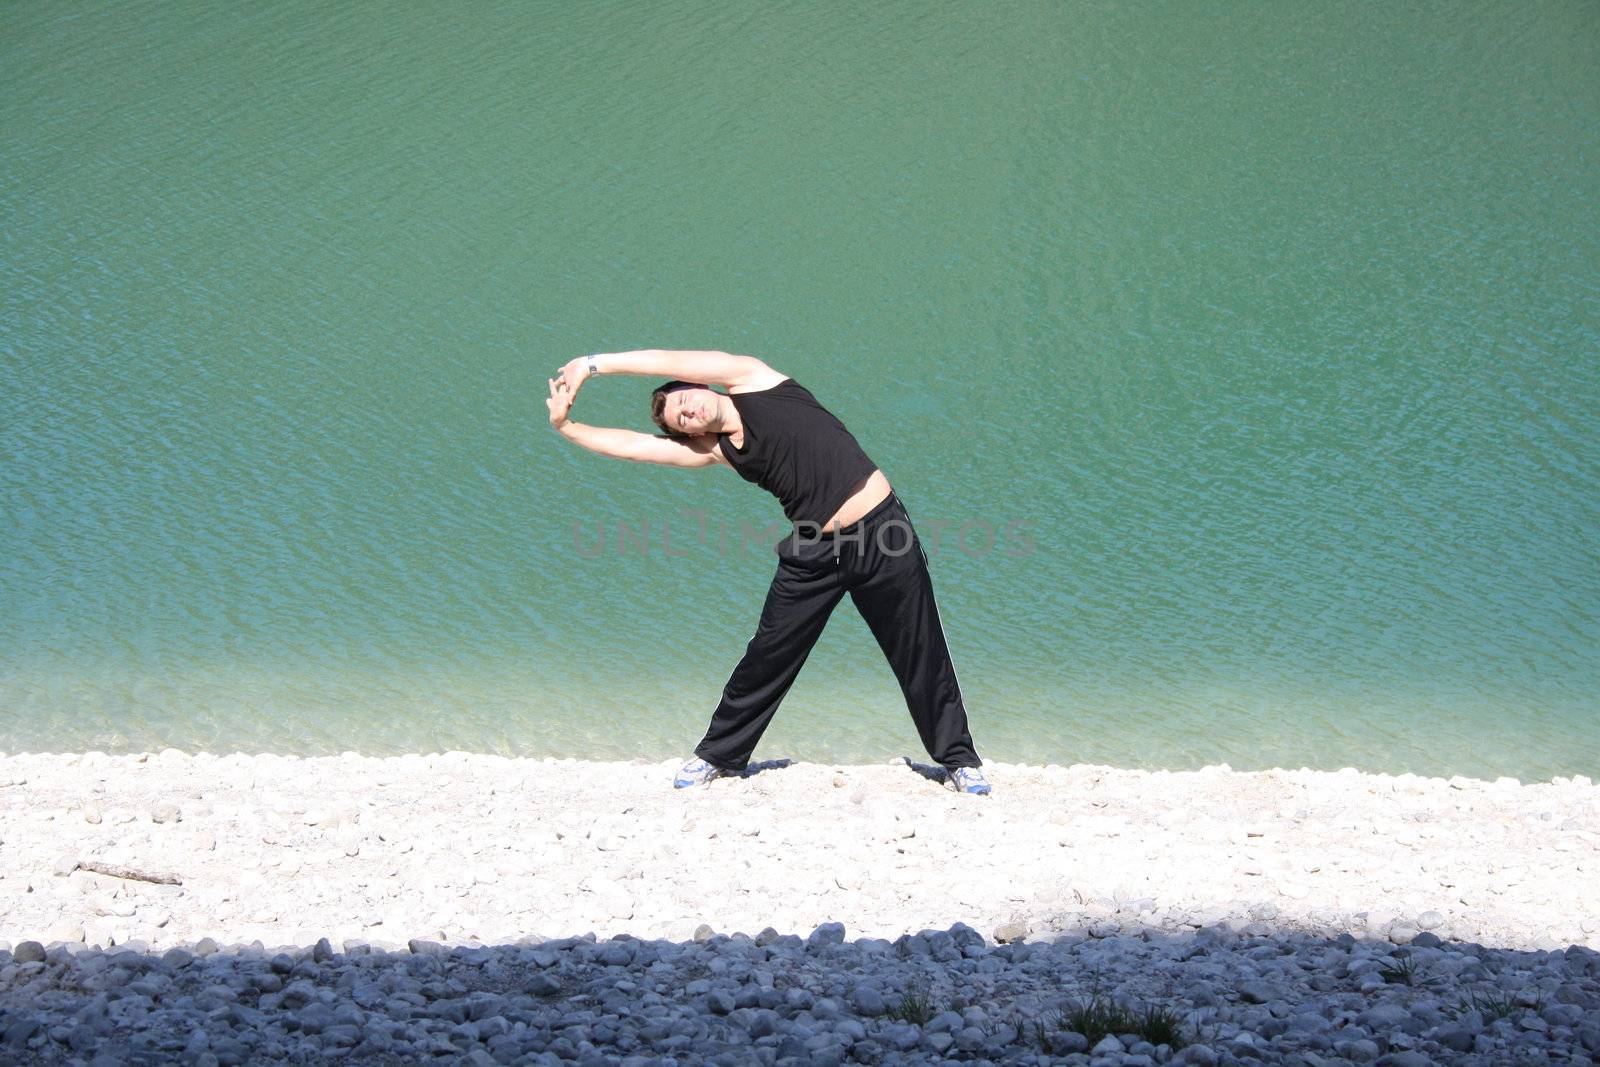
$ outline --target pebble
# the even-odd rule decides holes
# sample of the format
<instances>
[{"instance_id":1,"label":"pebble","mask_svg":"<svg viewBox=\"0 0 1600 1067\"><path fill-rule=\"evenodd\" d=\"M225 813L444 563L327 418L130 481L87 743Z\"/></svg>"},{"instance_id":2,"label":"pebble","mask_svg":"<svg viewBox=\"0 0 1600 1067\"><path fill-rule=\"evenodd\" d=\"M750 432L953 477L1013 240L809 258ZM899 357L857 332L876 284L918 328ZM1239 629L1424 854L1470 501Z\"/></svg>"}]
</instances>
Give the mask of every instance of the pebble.
<instances>
[{"instance_id":1,"label":"pebble","mask_svg":"<svg viewBox=\"0 0 1600 1067\"><path fill-rule=\"evenodd\" d=\"M43 945L36 941L22 941L12 951L12 958L14 963L23 964L37 962L42 962L45 958L45 951Z\"/></svg>"}]
</instances>

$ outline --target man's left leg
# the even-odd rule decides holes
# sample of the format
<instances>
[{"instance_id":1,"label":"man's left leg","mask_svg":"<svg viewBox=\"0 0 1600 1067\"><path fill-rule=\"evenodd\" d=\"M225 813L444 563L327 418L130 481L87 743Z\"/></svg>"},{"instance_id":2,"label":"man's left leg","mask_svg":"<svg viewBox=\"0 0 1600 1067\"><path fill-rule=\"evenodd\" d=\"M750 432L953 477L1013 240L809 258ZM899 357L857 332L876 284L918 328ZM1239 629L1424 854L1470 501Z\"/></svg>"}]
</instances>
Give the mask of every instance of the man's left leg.
<instances>
[{"instance_id":1,"label":"man's left leg","mask_svg":"<svg viewBox=\"0 0 1600 1067\"><path fill-rule=\"evenodd\" d=\"M851 589L852 598L894 670L925 749L946 770L981 767L970 735L963 700L939 616L926 559L902 507L896 502L882 521L866 531L856 559L866 577Z\"/></svg>"}]
</instances>

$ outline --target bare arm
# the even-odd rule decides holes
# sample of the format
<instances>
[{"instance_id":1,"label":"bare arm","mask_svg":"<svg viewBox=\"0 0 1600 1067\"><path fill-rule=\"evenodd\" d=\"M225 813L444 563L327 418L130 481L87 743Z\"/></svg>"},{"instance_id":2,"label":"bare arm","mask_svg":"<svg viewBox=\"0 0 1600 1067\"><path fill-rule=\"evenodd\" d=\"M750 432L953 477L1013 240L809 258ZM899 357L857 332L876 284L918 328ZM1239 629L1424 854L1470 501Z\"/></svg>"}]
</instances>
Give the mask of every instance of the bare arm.
<instances>
[{"instance_id":1,"label":"bare arm","mask_svg":"<svg viewBox=\"0 0 1600 1067\"><path fill-rule=\"evenodd\" d=\"M591 361L598 373L647 375L673 378L704 384L715 384L729 387L762 389L780 383L785 377L757 358L715 351L669 350L639 350L627 352L604 353L571 361L562 371L570 387L576 389L586 375Z\"/></svg>"},{"instance_id":2,"label":"bare arm","mask_svg":"<svg viewBox=\"0 0 1600 1067\"><path fill-rule=\"evenodd\" d=\"M595 453L612 458L690 468L712 466L722 461L715 436L677 437L645 434L617 428L600 427L567 421L555 428L567 439Z\"/></svg>"},{"instance_id":3,"label":"bare arm","mask_svg":"<svg viewBox=\"0 0 1600 1067\"><path fill-rule=\"evenodd\" d=\"M617 428L597 427L570 421L569 416L575 393L563 379L553 378L549 381L548 411L552 427L564 437L597 454L614 458L682 467L704 467L724 462L714 435L683 437L655 436Z\"/></svg>"}]
</instances>

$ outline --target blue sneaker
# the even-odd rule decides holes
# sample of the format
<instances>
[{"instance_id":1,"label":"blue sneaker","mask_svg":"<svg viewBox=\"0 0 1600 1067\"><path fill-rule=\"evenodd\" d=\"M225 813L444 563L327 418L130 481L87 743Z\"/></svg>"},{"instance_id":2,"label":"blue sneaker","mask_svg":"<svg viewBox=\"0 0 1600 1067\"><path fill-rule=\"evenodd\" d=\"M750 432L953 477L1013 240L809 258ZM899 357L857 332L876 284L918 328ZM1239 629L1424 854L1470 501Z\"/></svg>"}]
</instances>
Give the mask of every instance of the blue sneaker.
<instances>
[{"instance_id":1,"label":"blue sneaker","mask_svg":"<svg viewBox=\"0 0 1600 1067\"><path fill-rule=\"evenodd\" d=\"M946 778L947 787L957 792L978 795L989 795L992 789L980 769L971 767L955 768L948 772Z\"/></svg>"},{"instance_id":2,"label":"blue sneaker","mask_svg":"<svg viewBox=\"0 0 1600 1067\"><path fill-rule=\"evenodd\" d=\"M724 775L723 770L700 758L692 758L681 767L674 778L674 787L679 789L702 785Z\"/></svg>"}]
</instances>

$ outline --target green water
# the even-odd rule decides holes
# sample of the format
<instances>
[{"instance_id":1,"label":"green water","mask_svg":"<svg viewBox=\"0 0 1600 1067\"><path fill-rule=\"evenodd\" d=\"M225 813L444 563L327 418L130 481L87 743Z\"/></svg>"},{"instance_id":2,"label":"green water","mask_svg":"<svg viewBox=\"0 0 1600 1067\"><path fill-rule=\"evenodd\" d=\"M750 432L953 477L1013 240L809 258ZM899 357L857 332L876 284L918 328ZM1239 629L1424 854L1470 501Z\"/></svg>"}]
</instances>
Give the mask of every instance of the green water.
<instances>
[{"instance_id":1,"label":"green water","mask_svg":"<svg viewBox=\"0 0 1600 1067\"><path fill-rule=\"evenodd\" d=\"M1600 769L1600 181L1600 6L1590 3L1327 4L261 4L7 3L0 16L0 750L434 750L660 759L688 753L752 630L776 559L764 545L739 553L739 527L782 519L777 503L725 469L686 471L610 462L567 445L546 427L544 377L571 355L646 346L755 353L808 386L854 430L924 530L946 521L933 575L980 752L991 759L1183 768L1212 763L1545 777ZM847 601L813 654L758 755L858 761L921 753L892 675ZM646 430L646 379L617 377L585 387L577 418ZM620 523L650 526L650 551L616 551Z\"/></svg>"}]
</instances>

